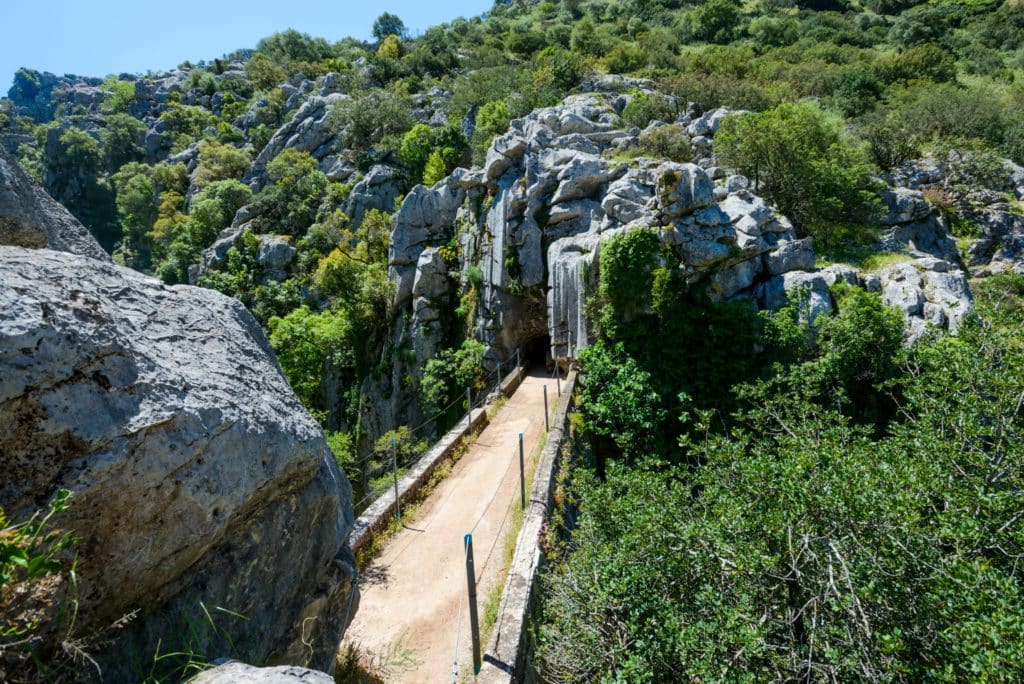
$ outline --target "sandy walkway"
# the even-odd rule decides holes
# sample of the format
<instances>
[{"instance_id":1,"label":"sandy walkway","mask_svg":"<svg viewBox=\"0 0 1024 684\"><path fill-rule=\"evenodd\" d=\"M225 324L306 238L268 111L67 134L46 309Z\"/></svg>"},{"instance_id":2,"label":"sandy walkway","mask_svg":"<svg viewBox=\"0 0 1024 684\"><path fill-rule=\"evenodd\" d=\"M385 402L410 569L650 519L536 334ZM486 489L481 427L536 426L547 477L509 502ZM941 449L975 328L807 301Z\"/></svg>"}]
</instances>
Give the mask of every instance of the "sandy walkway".
<instances>
[{"instance_id":1,"label":"sandy walkway","mask_svg":"<svg viewBox=\"0 0 1024 684\"><path fill-rule=\"evenodd\" d=\"M538 372L528 377L421 508L414 519L406 521L405 528L391 539L380 556L367 567L361 579L359 609L345 636L345 643L356 643L387 675L387 682L450 683L459 621L462 625L458 656L460 679L466 681L472 672L468 611L463 605L467 591L462 537L480 520L473 534L474 554L478 584L478 603L481 622L488 593L505 578L499 575L503 561L503 539L511 521L510 505L519 499L518 434L524 433L524 452L528 460L544 433L542 385L548 384L548 397L552 411L557 397L554 381Z\"/></svg>"}]
</instances>

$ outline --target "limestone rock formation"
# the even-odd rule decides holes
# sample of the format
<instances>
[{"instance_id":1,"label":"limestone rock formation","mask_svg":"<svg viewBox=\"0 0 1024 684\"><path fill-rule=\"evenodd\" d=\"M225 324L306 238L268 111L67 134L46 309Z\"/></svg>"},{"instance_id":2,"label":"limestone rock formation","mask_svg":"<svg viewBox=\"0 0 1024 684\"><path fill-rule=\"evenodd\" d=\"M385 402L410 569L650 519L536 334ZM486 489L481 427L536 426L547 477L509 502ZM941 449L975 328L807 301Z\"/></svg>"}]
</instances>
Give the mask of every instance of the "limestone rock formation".
<instances>
[{"instance_id":1,"label":"limestone rock formation","mask_svg":"<svg viewBox=\"0 0 1024 684\"><path fill-rule=\"evenodd\" d=\"M982 230L982 236L971 245L966 256L968 264L975 275L981 276L1004 272L1013 272L1024 275L1024 216L1003 210L989 209L979 212L977 218Z\"/></svg>"},{"instance_id":2,"label":"limestone rock formation","mask_svg":"<svg viewBox=\"0 0 1024 684\"><path fill-rule=\"evenodd\" d=\"M334 679L326 673L299 667L289 666L258 668L239 662L230 662L204 671L189 681L193 684L334 684Z\"/></svg>"},{"instance_id":3,"label":"limestone rock formation","mask_svg":"<svg viewBox=\"0 0 1024 684\"><path fill-rule=\"evenodd\" d=\"M323 97L314 96L305 101L292 118L276 132L256 158L245 179L257 191L267 184L266 167L283 149L292 148L309 153L319 161L327 158L334 150L335 133L328 120L328 115L332 107L338 102L347 99L347 95L333 93Z\"/></svg>"},{"instance_id":4,"label":"limestone rock formation","mask_svg":"<svg viewBox=\"0 0 1024 684\"><path fill-rule=\"evenodd\" d=\"M492 367L532 340L546 340L555 358L564 358L592 341L584 306L596 286L602 241L630 227L655 228L664 244L676 254L687 279L719 298L752 297L759 282L795 269L814 268L812 243L798 240L790 223L736 178L728 185L722 169L713 174L722 180L718 187L703 165L640 158L624 164L612 155L637 143L641 131L621 129L619 114L632 95L617 93L614 81L602 93L571 96L558 106L540 109L512 122L508 131L493 140L480 170L458 170L432 188L418 186L409 192L395 218L390 254L390 274L396 284L394 346L412 353L397 355L391 376L365 394L390 398L369 412L383 425L366 425L366 433L377 434L400 421L421 419L405 380L436 351L436 320L451 290L473 288L477 303L471 323L475 337L486 344L485 360ZM702 117L694 130L712 136L728 110L721 110ZM458 245L459 267L445 268L437 250Z\"/></svg>"},{"instance_id":5,"label":"limestone rock formation","mask_svg":"<svg viewBox=\"0 0 1024 684\"><path fill-rule=\"evenodd\" d=\"M967 318L974 313L973 298L965 272L948 262L932 257L925 257L916 260L887 267L878 274L883 302L896 307L904 312L907 323L907 335L912 341L924 333L927 322L938 328L957 332Z\"/></svg>"},{"instance_id":6,"label":"limestone rock formation","mask_svg":"<svg viewBox=\"0 0 1024 684\"><path fill-rule=\"evenodd\" d=\"M141 611L112 646L96 655L109 681L123 681L134 664L151 662L158 638L164 652L186 646L178 641L191 633L183 624L204 625L203 610L223 609L245 616L236 620L221 612L219 630L192 635L190 647L211 657L229 655L253 662L285 662L327 669L357 598L351 590L354 562L346 541L352 521L350 485L335 463L319 427L290 390L257 323L239 302L207 289L166 285L133 271L91 258L46 250L0 247L0 473L0 505L17 519L38 507L63 486L74 493L71 509L60 522L78 536L79 630L93 635L134 610Z\"/></svg>"},{"instance_id":7,"label":"limestone rock formation","mask_svg":"<svg viewBox=\"0 0 1024 684\"><path fill-rule=\"evenodd\" d=\"M817 270L813 240L797 236L790 222L750 189L750 181L718 166L713 153L714 137L725 117L736 112L723 108L697 116L692 110L674 122L685 130L698 157L694 165L640 158L624 164L616 154L637 144L641 131L621 129L619 115L630 99L613 80L591 83L596 93L571 96L558 106L540 109L512 122L507 132L494 139L479 170L459 170L433 188L415 187L407 196L394 221L389 272L396 283L394 347L412 352L397 359L391 377L368 393L391 398L373 411L386 428L398 422L422 418L402 381L436 351L437 313L444 309L449 291L474 287L479 301L473 323L475 337L487 344L486 359L492 365L534 338L548 338L554 358L563 358L592 340L584 305L597 284L602 241L635 226L652 228L677 258L687 280L717 299L748 298L765 308L779 308L798 290L806 302L805 321L811 323L837 306L829 289L838 282L873 289L905 312L907 340L917 339L929 324L954 331L973 313L973 303L957 249L941 216L919 189L893 184L885 194L887 228L876 244L877 250L904 254L911 265L901 264L874 275L840 264ZM457 243L460 266L445 273L437 249ZM999 246L1009 253L1016 243L1002 239ZM993 233L1006 236L1014 230L993 228ZM370 434L383 429L367 425Z\"/></svg>"},{"instance_id":8,"label":"limestone rock formation","mask_svg":"<svg viewBox=\"0 0 1024 684\"><path fill-rule=\"evenodd\" d=\"M346 213L357 226L362 220L366 212L372 209L389 212L393 211L397 197L401 194L403 185L400 172L394 168L383 165L375 165L368 172L353 188L346 207Z\"/></svg>"},{"instance_id":9,"label":"limestone rock formation","mask_svg":"<svg viewBox=\"0 0 1024 684\"><path fill-rule=\"evenodd\" d=\"M67 210L30 179L17 162L0 148L0 244L13 245L34 248L46 248L78 254L103 261L111 261L110 257L82 224Z\"/></svg>"}]
</instances>

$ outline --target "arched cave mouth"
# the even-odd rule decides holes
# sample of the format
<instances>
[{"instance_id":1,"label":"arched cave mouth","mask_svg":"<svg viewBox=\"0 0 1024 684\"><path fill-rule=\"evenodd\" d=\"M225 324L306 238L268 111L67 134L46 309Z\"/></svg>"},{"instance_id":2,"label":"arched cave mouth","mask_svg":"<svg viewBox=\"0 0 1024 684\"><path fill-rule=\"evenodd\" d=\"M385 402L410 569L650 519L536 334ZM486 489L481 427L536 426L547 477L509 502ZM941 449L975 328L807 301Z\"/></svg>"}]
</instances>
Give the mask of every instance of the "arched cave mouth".
<instances>
[{"instance_id":1,"label":"arched cave mouth","mask_svg":"<svg viewBox=\"0 0 1024 684\"><path fill-rule=\"evenodd\" d=\"M553 365L553 361L551 357L551 339L549 335L545 334L535 336L526 341L522 347L523 361L524 365L530 369L542 368L547 369Z\"/></svg>"}]
</instances>

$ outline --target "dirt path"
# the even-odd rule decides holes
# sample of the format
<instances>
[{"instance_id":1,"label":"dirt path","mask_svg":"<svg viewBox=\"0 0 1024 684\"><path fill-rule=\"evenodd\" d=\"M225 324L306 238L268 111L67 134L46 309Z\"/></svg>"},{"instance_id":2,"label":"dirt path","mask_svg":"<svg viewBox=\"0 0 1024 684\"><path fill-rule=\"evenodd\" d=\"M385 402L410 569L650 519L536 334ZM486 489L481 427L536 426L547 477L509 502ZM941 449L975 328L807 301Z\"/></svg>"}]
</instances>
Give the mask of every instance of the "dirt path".
<instances>
[{"instance_id":1,"label":"dirt path","mask_svg":"<svg viewBox=\"0 0 1024 684\"><path fill-rule=\"evenodd\" d=\"M467 594L463 537L476 525L473 537L480 619L482 623L485 601L491 589L502 582L503 540L512 518L511 505L519 499L518 434L523 432L525 457L529 460L543 434L543 385L548 383L548 396L552 411L557 397L554 381L538 372L525 378L522 384L423 505L414 519L405 521L405 528L390 540L381 555L364 570L360 583L361 597L358 611L345 636L345 644L356 643L387 676L387 682L450 683L458 626L462 623L458 653L460 680L472 673L469 619L464 603Z\"/></svg>"}]
</instances>

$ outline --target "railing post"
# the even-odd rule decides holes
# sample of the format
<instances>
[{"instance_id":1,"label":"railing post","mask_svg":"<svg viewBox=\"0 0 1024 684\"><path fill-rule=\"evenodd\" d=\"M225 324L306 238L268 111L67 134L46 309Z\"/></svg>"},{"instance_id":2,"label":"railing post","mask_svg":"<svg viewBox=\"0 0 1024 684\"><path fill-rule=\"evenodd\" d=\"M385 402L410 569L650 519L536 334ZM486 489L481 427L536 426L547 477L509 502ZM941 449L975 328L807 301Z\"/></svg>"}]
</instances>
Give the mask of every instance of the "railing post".
<instances>
[{"instance_id":1,"label":"railing post","mask_svg":"<svg viewBox=\"0 0 1024 684\"><path fill-rule=\"evenodd\" d=\"M480 650L480 641L477 602L476 581L474 568L472 534L465 534L464 543L466 558L466 567L468 591L468 601L470 617L474 670L474 675L479 674L482 664Z\"/></svg>"},{"instance_id":2,"label":"railing post","mask_svg":"<svg viewBox=\"0 0 1024 684\"><path fill-rule=\"evenodd\" d=\"M471 388L466 388L467 402L467 429L471 428L472 422L472 401Z\"/></svg>"},{"instance_id":3,"label":"railing post","mask_svg":"<svg viewBox=\"0 0 1024 684\"><path fill-rule=\"evenodd\" d=\"M521 504L524 511L525 511L526 500L525 495L525 477L523 433L519 433L518 437L519 449L520 480L521 482Z\"/></svg>"},{"instance_id":4,"label":"railing post","mask_svg":"<svg viewBox=\"0 0 1024 684\"><path fill-rule=\"evenodd\" d=\"M392 461L393 467L394 485L396 518L401 520L401 510L399 494L397 468L396 445L396 441L394 437L392 437L391 442Z\"/></svg>"},{"instance_id":5,"label":"railing post","mask_svg":"<svg viewBox=\"0 0 1024 684\"><path fill-rule=\"evenodd\" d=\"M520 349L517 347L516 352L516 365L518 369L522 366L521 359Z\"/></svg>"},{"instance_id":6,"label":"railing post","mask_svg":"<svg viewBox=\"0 0 1024 684\"><path fill-rule=\"evenodd\" d=\"M543 387L544 401L544 407L545 423L546 431L550 430L548 410L547 386L546 383Z\"/></svg>"},{"instance_id":7,"label":"railing post","mask_svg":"<svg viewBox=\"0 0 1024 684\"><path fill-rule=\"evenodd\" d=\"M556 373L557 393L560 398L561 392L561 381L560 376L561 372L556 360Z\"/></svg>"}]
</instances>

